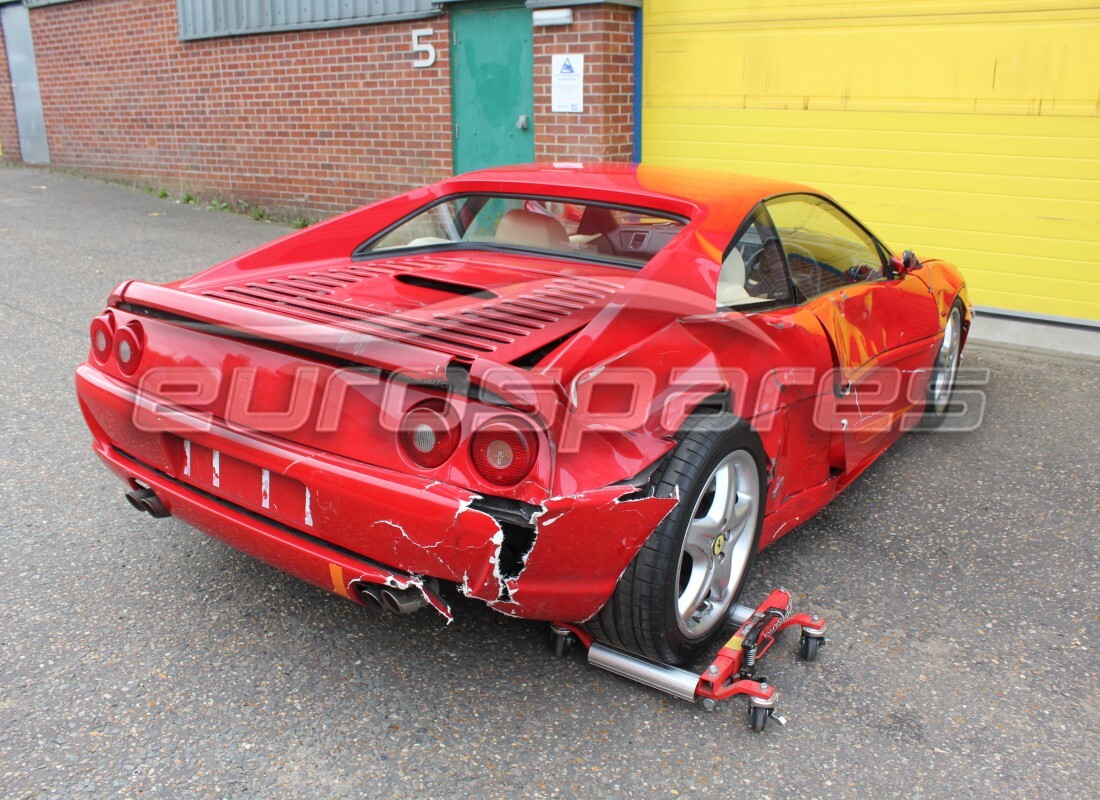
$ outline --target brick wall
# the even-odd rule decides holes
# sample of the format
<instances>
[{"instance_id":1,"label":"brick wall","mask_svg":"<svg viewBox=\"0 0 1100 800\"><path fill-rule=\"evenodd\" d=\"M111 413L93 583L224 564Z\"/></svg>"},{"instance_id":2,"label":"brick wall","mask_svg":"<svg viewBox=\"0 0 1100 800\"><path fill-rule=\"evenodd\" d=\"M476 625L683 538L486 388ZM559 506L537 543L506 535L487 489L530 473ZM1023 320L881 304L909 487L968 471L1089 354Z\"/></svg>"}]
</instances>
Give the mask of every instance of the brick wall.
<instances>
[{"instance_id":1,"label":"brick wall","mask_svg":"<svg viewBox=\"0 0 1100 800\"><path fill-rule=\"evenodd\" d=\"M178 38L176 0L99 0L48 6L31 10L31 21L53 165L190 194L251 203L292 213L329 214L445 177L451 173L450 94L447 16L414 22L180 42ZM410 30L431 26L438 60L431 68L413 69Z\"/></svg>"},{"instance_id":2,"label":"brick wall","mask_svg":"<svg viewBox=\"0 0 1100 800\"><path fill-rule=\"evenodd\" d=\"M412 22L180 42L174 0L97 0L32 8L31 19L52 165L207 199L244 202L291 214L326 215L445 177L452 171L451 114L447 16ZM572 26L534 29L535 160L630 160L633 149L633 8L603 5L575 7ZM550 110L551 56L555 53L585 54L585 111L580 114L553 114ZM0 141L7 159L19 158L5 57L0 67ZM438 60L430 69L412 68L411 29L431 26Z\"/></svg>"},{"instance_id":3,"label":"brick wall","mask_svg":"<svg viewBox=\"0 0 1100 800\"><path fill-rule=\"evenodd\" d=\"M535 152L536 160L585 160L628 161L632 158L633 123L634 8L601 5L574 7L574 23L570 26L534 28L534 86ZM584 55L584 112L580 113L551 113L551 55L577 52Z\"/></svg>"},{"instance_id":4,"label":"brick wall","mask_svg":"<svg viewBox=\"0 0 1100 800\"><path fill-rule=\"evenodd\" d=\"M19 161L21 157L15 118L13 97L7 57L1 28L0 31L0 160L11 161Z\"/></svg>"}]
</instances>

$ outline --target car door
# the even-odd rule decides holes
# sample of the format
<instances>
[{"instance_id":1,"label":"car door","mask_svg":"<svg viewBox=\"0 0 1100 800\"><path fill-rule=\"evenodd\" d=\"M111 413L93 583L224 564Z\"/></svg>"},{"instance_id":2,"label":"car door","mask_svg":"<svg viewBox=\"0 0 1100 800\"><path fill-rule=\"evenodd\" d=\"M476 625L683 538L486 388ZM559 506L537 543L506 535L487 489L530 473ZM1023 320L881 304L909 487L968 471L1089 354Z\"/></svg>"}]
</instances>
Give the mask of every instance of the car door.
<instances>
[{"instance_id":1,"label":"car door","mask_svg":"<svg viewBox=\"0 0 1100 800\"><path fill-rule=\"evenodd\" d=\"M826 198L805 193L772 198L764 203L777 230L799 301L813 314L828 338L834 355L833 394L822 392L821 421L831 423L842 447L834 448L833 467L849 473L859 468L884 449L900 434L900 418L923 398L913 399L914 378L931 363L939 317L928 286L915 275L894 276L886 249L852 217Z\"/></svg>"},{"instance_id":2,"label":"car door","mask_svg":"<svg viewBox=\"0 0 1100 800\"><path fill-rule=\"evenodd\" d=\"M535 158L533 120L534 98L532 13L521 0L505 3L454 3L449 9L452 38L450 74L452 85L453 156L455 174L497 165L531 162Z\"/></svg>"}]
</instances>

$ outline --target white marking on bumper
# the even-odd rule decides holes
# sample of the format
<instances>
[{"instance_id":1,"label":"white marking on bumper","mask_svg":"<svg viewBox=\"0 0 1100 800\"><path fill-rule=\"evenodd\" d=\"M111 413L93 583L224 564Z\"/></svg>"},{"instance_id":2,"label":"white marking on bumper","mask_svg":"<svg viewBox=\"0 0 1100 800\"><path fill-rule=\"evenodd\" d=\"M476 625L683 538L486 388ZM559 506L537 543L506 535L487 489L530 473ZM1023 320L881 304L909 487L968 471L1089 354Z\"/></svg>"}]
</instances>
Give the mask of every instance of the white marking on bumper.
<instances>
[{"instance_id":1,"label":"white marking on bumper","mask_svg":"<svg viewBox=\"0 0 1100 800\"><path fill-rule=\"evenodd\" d=\"M212 483L214 487L220 487L220 451L216 450L212 450Z\"/></svg>"},{"instance_id":2,"label":"white marking on bumper","mask_svg":"<svg viewBox=\"0 0 1100 800\"><path fill-rule=\"evenodd\" d=\"M305 508L304 523L308 526L313 526L313 520L311 506L311 494L309 488L306 486L305 493Z\"/></svg>"},{"instance_id":3,"label":"white marking on bumper","mask_svg":"<svg viewBox=\"0 0 1100 800\"><path fill-rule=\"evenodd\" d=\"M266 469L262 469L261 476L261 501L262 507L266 509L270 507L270 472Z\"/></svg>"},{"instance_id":4,"label":"white marking on bumper","mask_svg":"<svg viewBox=\"0 0 1100 800\"><path fill-rule=\"evenodd\" d=\"M186 477L191 475L191 442L188 440L183 440L185 460L183 468L183 473Z\"/></svg>"}]
</instances>

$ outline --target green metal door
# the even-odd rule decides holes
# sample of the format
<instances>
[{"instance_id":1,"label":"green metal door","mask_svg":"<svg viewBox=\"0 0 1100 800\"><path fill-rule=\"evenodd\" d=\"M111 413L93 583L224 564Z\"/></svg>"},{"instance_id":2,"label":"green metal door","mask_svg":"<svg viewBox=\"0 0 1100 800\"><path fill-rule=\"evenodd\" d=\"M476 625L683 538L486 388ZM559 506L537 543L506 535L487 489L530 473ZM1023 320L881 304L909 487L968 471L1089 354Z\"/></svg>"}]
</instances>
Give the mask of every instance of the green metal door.
<instances>
[{"instance_id":1,"label":"green metal door","mask_svg":"<svg viewBox=\"0 0 1100 800\"><path fill-rule=\"evenodd\" d=\"M532 23L531 12L519 1L453 5L450 10L452 41L451 58L454 162L455 174L490 166L534 161Z\"/></svg>"}]
</instances>

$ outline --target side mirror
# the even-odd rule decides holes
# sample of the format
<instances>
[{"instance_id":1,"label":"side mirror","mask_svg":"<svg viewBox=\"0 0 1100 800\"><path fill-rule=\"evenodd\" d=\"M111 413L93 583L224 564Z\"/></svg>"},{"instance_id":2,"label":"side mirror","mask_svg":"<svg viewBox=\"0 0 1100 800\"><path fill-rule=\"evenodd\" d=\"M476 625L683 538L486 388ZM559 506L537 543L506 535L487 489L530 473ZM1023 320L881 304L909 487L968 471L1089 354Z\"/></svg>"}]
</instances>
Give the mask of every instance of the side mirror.
<instances>
[{"instance_id":1,"label":"side mirror","mask_svg":"<svg viewBox=\"0 0 1100 800\"><path fill-rule=\"evenodd\" d=\"M907 273L920 267L922 265L912 250L905 250L900 259L895 256L891 258L889 266L892 277L900 277Z\"/></svg>"}]
</instances>

